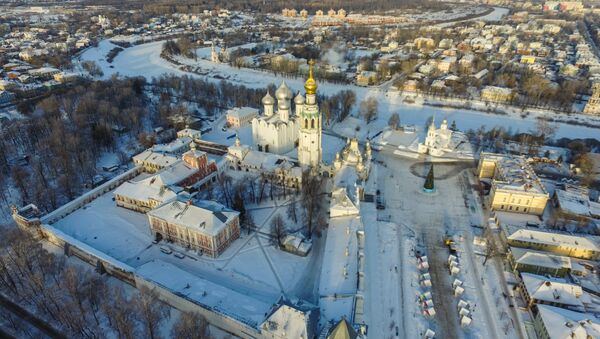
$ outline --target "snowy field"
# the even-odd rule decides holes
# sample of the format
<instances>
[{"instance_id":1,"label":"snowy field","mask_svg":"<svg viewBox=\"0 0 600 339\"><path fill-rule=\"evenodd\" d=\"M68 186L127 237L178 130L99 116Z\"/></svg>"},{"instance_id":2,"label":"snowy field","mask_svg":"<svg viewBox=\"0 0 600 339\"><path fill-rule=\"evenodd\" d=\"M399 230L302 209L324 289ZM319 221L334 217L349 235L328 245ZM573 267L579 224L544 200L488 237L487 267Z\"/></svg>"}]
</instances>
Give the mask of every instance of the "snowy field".
<instances>
[{"instance_id":1,"label":"snowy field","mask_svg":"<svg viewBox=\"0 0 600 339\"><path fill-rule=\"evenodd\" d=\"M215 64L207 60L188 61L201 69L208 72L206 76L181 71L174 65L161 58L160 53L163 42L156 42L134 46L126 49L117 56L111 65L106 62L106 55L114 45L107 40L103 40L98 47L88 49L81 55L80 60L92 60L97 62L104 72L103 78L107 79L115 74L127 76L144 76L150 79L165 73L180 75L190 75L211 80L217 82L222 80L214 77L218 75L231 82L253 88L265 88L270 84L278 84L283 80L271 73L263 72L258 70L233 68L226 64ZM412 105L404 103L401 97L394 93L383 92L380 88L367 88L348 85L325 83L319 83L319 92L328 95L334 94L344 89L350 89L356 92L357 98L356 111L360 101L370 96L375 96L379 101L379 118L367 126L364 122L358 137L365 137L368 132L375 133L385 125L391 113L398 112L403 124L414 124L422 127L429 117L435 116L439 119L445 117L450 121L456 121L458 128L462 130L476 129L483 125L488 129L501 126L516 132L524 132L534 130L536 118L539 114L531 114L523 119L519 114L497 115L484 112L463 109L441 108L419 105ZM559 123L556 138L565 137L598 138L599 133L598 129ZM286 83L294 92L303 90L304 79L294 79L286 78ZM357 133L348 131L345 135L351 137ZM567 118L567 115L558 115L552 114L552 116Z\"/></svg>"}]
</instances>

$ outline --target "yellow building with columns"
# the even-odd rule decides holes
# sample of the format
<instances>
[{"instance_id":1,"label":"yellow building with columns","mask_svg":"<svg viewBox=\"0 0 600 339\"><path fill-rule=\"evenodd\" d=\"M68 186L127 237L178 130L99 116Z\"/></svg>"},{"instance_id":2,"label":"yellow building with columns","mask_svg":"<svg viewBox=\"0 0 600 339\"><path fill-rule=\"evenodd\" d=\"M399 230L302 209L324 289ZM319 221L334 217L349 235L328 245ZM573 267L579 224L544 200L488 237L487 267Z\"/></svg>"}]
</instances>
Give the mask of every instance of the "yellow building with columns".
<instances>
[{"instance_id":1,"label":"yellow building with columns","mask_svg":"<svg viewBox=\"0 0 600 339\"><path fill-rule=\"evenodd\" d=\"M477 170L480 179L491 179L490 202L490 206L492 210L538 215L542 215L550 197L548 193L529 164L524 157L520 156L505 155L489 153L481 153L479 164Z\"/></svg>"}]
</instances>

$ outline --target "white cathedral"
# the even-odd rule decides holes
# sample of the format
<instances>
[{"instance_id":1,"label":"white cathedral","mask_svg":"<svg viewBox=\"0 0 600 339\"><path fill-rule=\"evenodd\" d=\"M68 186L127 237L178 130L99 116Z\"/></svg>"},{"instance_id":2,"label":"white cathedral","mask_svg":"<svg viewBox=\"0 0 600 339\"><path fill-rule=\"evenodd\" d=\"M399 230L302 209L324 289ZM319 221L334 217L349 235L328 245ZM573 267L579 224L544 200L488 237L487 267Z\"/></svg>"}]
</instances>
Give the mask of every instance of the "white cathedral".
<instances>
[{"instance_id":1,"label":"white cathedral","mask_svg":"<svg viewBox=\"0 0 600 339\"><path fill-rule=\"evenodd\" d=\"M436 157L445 157L471 159L473 156L473 150L467 136L463 133L453 130L448 127L448 123L445 118L441 123L440 128L436 128L434 119L429 126L425 140L425 142L418 145L418 153L427 154Z\"/></svg>"},{"instance_id":2,"label":"white cathedral","mask_svg":"<svg viewBox=\"0 0 600 339\"><path fill-rule=\"evenodd\" d=\"M301 166L317 169L321 166L322 156L321 133L322 129L321 122L321 117L316 99L317 84L313 77L313 61L310 61L309 77L305 83L306 98L299 93L294 99L295 113L291 110L291 102L293 94L284 81L275 92L275 99L268 93L262 98L263 110L262 114L252 120L252 131L254 147L257 151L268 152L283 155L291 151L298 145L298 159ZM277 104L277 111L275 112L274 104Z\"/></svg>"}]
</instances>

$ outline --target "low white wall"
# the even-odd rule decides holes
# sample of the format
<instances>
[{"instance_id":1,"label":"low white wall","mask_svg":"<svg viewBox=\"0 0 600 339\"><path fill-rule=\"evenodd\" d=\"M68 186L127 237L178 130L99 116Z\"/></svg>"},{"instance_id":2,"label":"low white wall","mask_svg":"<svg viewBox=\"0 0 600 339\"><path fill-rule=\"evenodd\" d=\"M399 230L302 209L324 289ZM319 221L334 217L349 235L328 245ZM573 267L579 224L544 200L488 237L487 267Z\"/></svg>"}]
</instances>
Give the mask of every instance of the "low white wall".
<instances>
[{"instance_id":1,"label":"low white wall","mask_svg":"<svg viewBox=\"0 0 600 339\"><path fill-rule=\"evenodd\" d=\"M183 312L196 312L203 315L210 324L222 330L242 338L254 339L257 338L266 338L256 329L247 326L231 318L212 310L205 308L189 299L184 295L178 295L173 293L169 289L135 274L135 281L138 288L144 286L154 290L158 293L160 299L175 308Z\"/></svg>"},{"instance_id":2,"label":"low white wall","mask_svg":"<svg viewBox=\"0 0 600 339\"><path fill-rule=\"evenodd\" d=\"M124 182L133 178L140 174L142 171L142 167L135 167L119 175L107 182L95 188L60 207L46 215L40 218L42 224L52 224L92 201L98 197L118 187Z\"/></svg>"}]
</instances>

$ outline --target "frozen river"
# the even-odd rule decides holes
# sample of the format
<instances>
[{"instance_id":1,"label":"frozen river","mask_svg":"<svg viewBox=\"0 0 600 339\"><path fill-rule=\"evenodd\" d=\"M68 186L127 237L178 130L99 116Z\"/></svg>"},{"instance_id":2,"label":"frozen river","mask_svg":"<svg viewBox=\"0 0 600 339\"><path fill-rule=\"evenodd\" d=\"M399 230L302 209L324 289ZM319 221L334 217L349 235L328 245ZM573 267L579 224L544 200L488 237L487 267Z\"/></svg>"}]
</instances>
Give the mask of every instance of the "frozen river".
<instances>
[{"instance_id":1,"label":"frozen river","mask_svg":"<svg viewBox=\"0 0 600 339\"><path fill-rule=\"evenodd\" d=\"M193 65L207 71L209 75L204 76L181 71L174 65L162 59L160 53L163 42L156 42L139 45L128 48L122 51L110 65L105 59L106 54L115 46L107 40L103 40L98 47L88 49L81 56L81 60L92 60L97 62L104 72L103 78L108 78L117 73L124 76L143 76L149 79L168 73L178 75L188 75L203 78L217 82L222 80L213 77L217 75L224 78L233 83L255 88L264 88L271 83L280 83L282 79L270 73L249 69L237 69L225 64L216 64L204 59L200 59L196 62L189 60ZM458 128L462 130L476 129L483 125L488 129L498 126L502 126L515 132L526 132L535 129L535 118L533 114L523 118L518 115L499 115L464 109L455 109L406 104L396 95L392 93L385 93L377 88L367 88L341 84L319 83L319 92L325 94L332 94L344 89L350 89L356 92L358 103L365 98L371 96L377 96L379 103L380 119L367 127L373 133L384 126L390 113L399 112L402 124L414 124L419 127L423 126L430 116L434 116L439 120L446 117L449 121L456 121ZM559 123L556 137L579 138L593 138L600 139L600 129ZM296 79L286 78L285 80L291 89L297 91L302 90L304 79ZM496 8L499 10L487 15L501 15L503 8Z\"/></svg>"}]
</instances>

